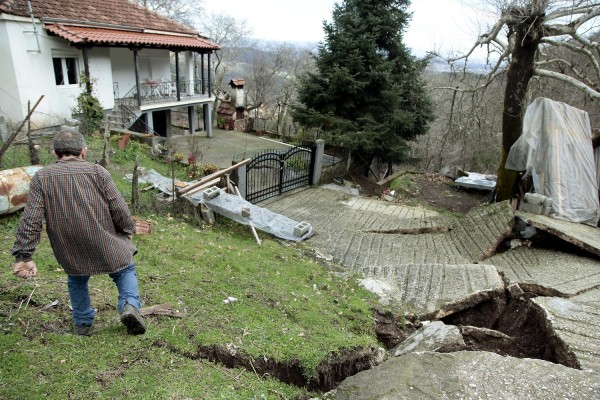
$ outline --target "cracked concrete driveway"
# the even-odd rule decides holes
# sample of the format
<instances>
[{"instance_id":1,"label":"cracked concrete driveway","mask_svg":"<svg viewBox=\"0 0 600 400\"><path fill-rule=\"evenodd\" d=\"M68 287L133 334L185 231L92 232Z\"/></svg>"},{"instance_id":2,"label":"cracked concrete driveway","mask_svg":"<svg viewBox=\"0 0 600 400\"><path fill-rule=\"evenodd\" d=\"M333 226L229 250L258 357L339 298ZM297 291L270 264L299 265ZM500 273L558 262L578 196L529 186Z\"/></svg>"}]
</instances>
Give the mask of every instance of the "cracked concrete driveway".
<instances>
[{"instance_id":1,"label":"cracked concrete driveway","mask_svg":"<svg viewBox=\"0 0 600 400\"><path fill-rule=\"evenodd\" d=\"M463 217L452 217L419 207L407 207L358 196L324 186L304 190L260 204L265 208L293 219L311 223L315 233L307 242L325 257L331 258L351 272L360 274L364 286L380 295L382 302L394 308L413 311L422 320L469 321L469 314L493 309L492 304L501 309L488 319L486 328L499 329L500 325L509 326L506 332L517 335L522 324L524 330L533 322L541 334L536 344L543 359L529 364L518 358L506 357L502 360L473 351L455 356L432 356L414 357L415 353L394 357L377 367L346 379L332 398L376 399L381 392L390 398L421 399L424 393L438 393L433 398L507 398L552 398L556 397L593 399L600 393L600 263L594 252L578 255L562 252L560 247L552 250L521 247L499 251L499 245L511 235L517 217L507 202L478 207ZM598 228L577 226L587 246L595 247L600 239ZM392 370L399 376L412 367L423 371L402 384L388 376ZM443 372L454 369L472 369L457 382ZM435 387L424 383L430 370L440 369ZM517 371L525 371L534 365L536 373L522 382ZM547 390L547 373L558 390L553 396ZM521 309L532 311L512 318L510 314ZM506 388L507 379L522 386ZM509 393L514 397L498 396L499 393ZM495 371L500 362L503 373ZM412 390L419 385L423 386L423 391ZM485 382L477 379L485 376Z\"/></svg>"}]
</instances>

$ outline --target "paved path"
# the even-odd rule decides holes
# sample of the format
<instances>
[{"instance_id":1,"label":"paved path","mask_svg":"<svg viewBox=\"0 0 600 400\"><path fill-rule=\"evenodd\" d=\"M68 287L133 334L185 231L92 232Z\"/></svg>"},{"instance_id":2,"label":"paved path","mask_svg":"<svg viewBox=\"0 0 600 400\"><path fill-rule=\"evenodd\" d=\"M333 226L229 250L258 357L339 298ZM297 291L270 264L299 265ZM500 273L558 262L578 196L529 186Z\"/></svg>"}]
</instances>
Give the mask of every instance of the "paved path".
<instances>
[{"instance_id":1,"label":"paved path","mask_svg":"<svg viewBox=\"0 0 600 400\"><path fill-rule=\"evenodd\" d=\"M235 131L227 131L214 128L212 137L207 137L205 132L196 133L192 135L179 135L166 139L165 144L166 146L175 148L175 152L179 152L188 155L192 140L197 141L198 145L204 154L203 159L204 162L213 164L221 168L231 167L234 156L239 155L244 158L244 154L249 157L262 150L271 149L288 149L292 146L271 139L266 137L262 137L252 134Z\"/></svg>"},{"instance_id":2,"label":"paved path","mask_svg":"<svg viewBox=\"0 0 600 400\"><path fill-rule=\"evenodd\" d=\"M519 247L495 254L498 247L512 231L516 216L507 204L500 203L474 209L464 218L451 218L423 208L399 206L371 198L356 197L342 191L321 187L307 189L266 202L262 206L293 219L311 223L316 234L307 240L323 257L331 258L352 272L362 274L362 285L381 296L382 302L411 309L423 319L437 319L474 306L505 292L507 283L541 296L530 301L544 318L549 341L562 347L570 365L578 365L582 371L543 361L502 357L491 353L467 352L440 354L425 352L393 357L380 366L348 378L338 389L334 399L427 398L530 398L553 399L558 397L588 399L597 398L600 378L600 262L594 257L583 257L559 251ZM586 244L597 240L600 230L587 230L593 237L580 242ZM563 233L581 227L560 228ZM431 372L439 371L439 376L431 379Z\"/></svg>"}]
</instances>

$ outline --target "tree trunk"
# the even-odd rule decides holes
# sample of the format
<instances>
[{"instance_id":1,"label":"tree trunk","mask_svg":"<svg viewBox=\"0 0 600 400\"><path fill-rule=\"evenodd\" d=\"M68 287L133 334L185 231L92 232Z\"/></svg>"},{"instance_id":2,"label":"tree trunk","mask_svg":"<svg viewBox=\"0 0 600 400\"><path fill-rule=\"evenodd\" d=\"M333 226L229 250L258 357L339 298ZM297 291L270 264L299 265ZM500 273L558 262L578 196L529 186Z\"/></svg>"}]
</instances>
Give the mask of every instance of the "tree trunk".
<instances>
[{"instance_id":1,"label":"tree trunk","mask_svg":"<svg viewBox=\"0 0 600 400\"><path fill-rule=\"evenodd\" d=\"M497 201L507 200L513 197L516 192L515 187L517 172L505 169L505 163L511 147L520 136L522 132L523 118L526 107L526 100L527 88L534 71L534 62L537 49L543 34L542 29L542 18L530 15L519 23L509 25L509 35L514 35L515 44L510 65L507 74L503 111L502 130L502 152L501 161L497 173Z\"/></svg>"}]
</instances>

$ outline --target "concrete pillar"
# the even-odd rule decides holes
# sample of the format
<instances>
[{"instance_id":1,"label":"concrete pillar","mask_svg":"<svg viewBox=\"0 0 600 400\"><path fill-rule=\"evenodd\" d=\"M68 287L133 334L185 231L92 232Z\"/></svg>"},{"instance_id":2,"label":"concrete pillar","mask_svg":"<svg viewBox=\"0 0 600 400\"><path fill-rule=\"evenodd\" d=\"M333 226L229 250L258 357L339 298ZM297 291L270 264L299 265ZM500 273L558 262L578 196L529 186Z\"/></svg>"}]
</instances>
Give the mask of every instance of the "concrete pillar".
<instances>
[{"instance_id":1,"label":"concrete pillar","mask_svg":"<svg viewBox=\"0 0 600 400\"><path fill-rule=\"evenodd\" d=\"M153 113L154 112L150 111L146 113L146 123L149 128L153 131L154 131L154 124Z\"/></svg>"},{"instance_id":2,"label":"concrete pillar","mask_svg":"<svg viewBox=\"0 0 600 400\"><path fill-rule=\"evenodd\" d=\"M237 185L238 185L238 189L242 198L246 199L246 188L247 182L246 184L247 174L247 164L243 164L245 165L240 166L237 171L238 180Z\"/></svg>"},{"instance_id":3,"label":"concrete pillar","mask_svg":"<svg viewBox=\"0 0 600 400\"><path fill-rule=\"evenodd\" d=\"M188 125L190 134L194 134L196 130L196 128L195 107L193 106L188 106Z\"/></svg>"},{"instance_id":4,"label":"concrete pillar","mask_svg":"<svg viewBox=\"0 0 600 400\"><path fill-rule=\"evenodd\" d=\"M212 117L211 119L212 109L211 104L203 104L203 111L204 123L205 129L207 133L207 137L212 137Z\"/></svg>"},{"instance_id":5,"label":"concrete pillar","mask_svg":"<svg viewBox=\"0 0 600 400\"><path fill-rule=\"evenodd\" d=\"M189 97L195 94L194 89L194 72L193 53L190 51L185 51L185 68L184 73L187 84L187 93Z\"/></svg>"},{"instance_id":6,"label":"concrete pillar","mask_svg":"<svg viewBox=\"0 0 600 400\"><path fill-rule=\"evenodd\" d=\"M171 110L167 110L166 113L166 137L170 137L173 135L172 124L172 117Z\"/></svg>"},{"instance_id":7,"label":"concrete pillar","mask_svg":"<svg viewBox=\"0 0 600 400\"><path fill-rule=\"evenodd\" d=\"M315 164L314 166L312 184L315 185L319 185L321 177L323 165L323 161L324 149L325 143L323 139L317 139L316 144Z\"/></svg>"}]
</instances>

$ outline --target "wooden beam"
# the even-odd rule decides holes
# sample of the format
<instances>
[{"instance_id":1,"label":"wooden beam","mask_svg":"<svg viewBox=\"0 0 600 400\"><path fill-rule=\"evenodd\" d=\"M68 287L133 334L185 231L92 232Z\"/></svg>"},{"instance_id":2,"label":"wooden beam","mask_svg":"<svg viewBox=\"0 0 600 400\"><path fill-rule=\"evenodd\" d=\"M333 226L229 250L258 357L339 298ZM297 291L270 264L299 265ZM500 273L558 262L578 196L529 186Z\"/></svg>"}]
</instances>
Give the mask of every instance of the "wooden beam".
<instances>
[{"instance_id":1,"label":"wooden beam","mask_svg":"<svg viewBox=\"0 0 600 400\"><path fill-rule=\"evenodd\" d=\"M189 185L184 188L176 189L177 196L182 196L191 190L197 187L202 185L208 181L218 177L220 177L230 172L235 170L241 166L248 163L251 159L248 158L230 167L215 172L211 174L204 177L197 182L193 184Z\"/></svg>"}]
</instances>

